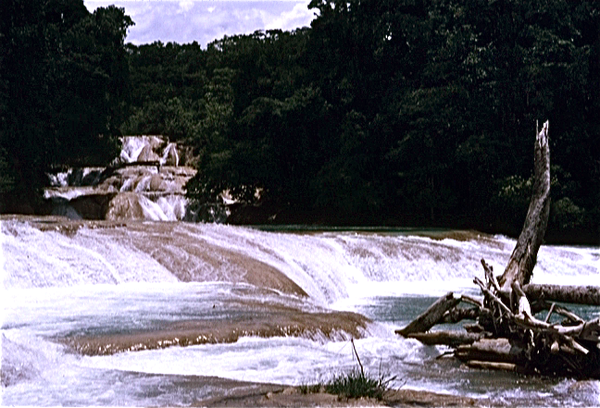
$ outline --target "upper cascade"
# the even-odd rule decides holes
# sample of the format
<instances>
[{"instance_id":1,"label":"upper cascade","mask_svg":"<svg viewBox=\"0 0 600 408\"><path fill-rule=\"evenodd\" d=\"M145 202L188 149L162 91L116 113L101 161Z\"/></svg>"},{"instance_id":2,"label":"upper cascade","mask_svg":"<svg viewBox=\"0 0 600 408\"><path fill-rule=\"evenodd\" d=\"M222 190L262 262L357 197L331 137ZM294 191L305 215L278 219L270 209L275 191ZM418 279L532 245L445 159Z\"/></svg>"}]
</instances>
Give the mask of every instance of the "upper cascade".
<instances>
[{"instance_id":1,"label":"upper cascade","mask_svg":"<svg viewBox=\"0 0 600 408\"><path fill-rule=\"evenodd\" d=\"M180 159L180 155L177 144L166 141L162 136L126 136L121 138L122 148L120 155L116 161L123 163L132 163L139 162L143 163L150 162L158 162L163 166L179 166Z\"/></svg>"},{"instance_id":2,"label":"upper cascade","mask_svg":"<svg viewBox=\"0 0 600 408\"><path fill-rule=\"evenodd\" d=\"M126 136L121 138L122 148L120 153L107 168L95 167L72 168L65 172L49 175L51 187L45 190L45 198L52 201L52 214L65 216L74 219L145 220L176 221L189 218L185 193L185 185L196 173L195 169L189 166L192 159L187 149L161 136Z\"/></svg>"}]
</instances>

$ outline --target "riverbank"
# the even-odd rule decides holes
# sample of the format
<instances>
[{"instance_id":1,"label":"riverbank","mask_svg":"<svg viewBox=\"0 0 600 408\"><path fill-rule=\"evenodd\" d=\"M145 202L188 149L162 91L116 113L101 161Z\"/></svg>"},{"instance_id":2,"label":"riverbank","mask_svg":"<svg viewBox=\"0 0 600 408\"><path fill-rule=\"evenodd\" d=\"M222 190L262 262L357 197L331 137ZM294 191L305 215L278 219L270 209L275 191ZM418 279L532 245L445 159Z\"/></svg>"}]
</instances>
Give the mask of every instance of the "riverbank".
<instances>
[{"instance_id":1,"label":"riverbank","mask_svg":"<svg viewBox=\"0 0 600 408\"><path fill-rule=\"evenodd\" d=\"M444 230L472 230L492 235L503 235L515 239L519 236L522 226L522 218L515 222L504 219L485 219L472 214L456 215L438 214L435 219L426 218L421 214L408 214L392 213L384 211L380 214L346 214L324 210L318 211L276 205L271 203L247 204L236 203L228 206L230 214L227 218L226 223L234 225L280 227L292 225L310 226L314 228L354 228L358 227L381 228L431 229ZM552 245L577 245L596 246L600 245L600 225L588 225L569 228L556 226L551 217L545 237L545 244Z\"/></svg>"},{"instance_id":2,"label":"riverbank","mask_svg":"<svg viewBox=\"0 0 600 408\"><path fill-rule=\"evenodd\" d=\"M307 407L380 407L384 406L407 407L411 406L430 407L450 407L454 406L465 407L469 406L476 407L491 405L489 400L481 400L465 397L434 393L433 392L404 389L394 390L388 390L381 400L370 398L350 399L323 392L309 393L303 393L299 387L289 387L271 384L248 383L212 378L208 378L205 380L230 389L227 395L219 395L200 401L192 406L217 407L282 407L286 408Z\"/></svg>"},{"instance_id":3,"label":"riverbank","mask_svg":"<svg viewBox=\"0 0 600 408\"><path fill-rule=\"evenodd\" d=\"M438 393L423 390L407 389L390 389L385 392L381 400L369 398L350 399L323 392L309 393L304 393L301 388L274 384L267 384L236 381L213 377L201 377L197 380L202 382L204 387L210 384L216 389L227 390L218 392L210 398L198 401L191 406L216 407L275 407L288 408L311 407L458 407L505 407L548 406L543 397L525 400L517 396L510 398L496 398L489 396L477 398ZM598 394L598 385L592 381L579 381L569 386L567 392L577 399L585 406L597 406L589 394Z\"/></svg>"}]
</instances>

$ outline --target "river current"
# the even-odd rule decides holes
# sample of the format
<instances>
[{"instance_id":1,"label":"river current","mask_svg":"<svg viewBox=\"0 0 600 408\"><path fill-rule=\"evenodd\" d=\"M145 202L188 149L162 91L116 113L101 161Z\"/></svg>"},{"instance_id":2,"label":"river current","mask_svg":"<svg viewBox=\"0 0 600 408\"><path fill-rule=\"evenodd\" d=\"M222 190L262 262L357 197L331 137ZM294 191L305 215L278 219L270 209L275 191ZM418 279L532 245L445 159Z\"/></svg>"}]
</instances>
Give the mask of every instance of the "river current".
<instances>
[{"instance_id":1,"label":"river current","mask_svg":"<svg viewBox=\"0 0 600 408\"><path fill-rule=\"evenodd\" d=\"M358 354L368 372L396 379L389 385L487 399L503 404L550 406L600 406L600 382L579 383L568 379L551 379L469 369L450 359L436 359L446 350L399 337L393 331L404 326L447 291L480 296L471 279L484 276L479 260L483 258L500 274L516 242L505 237L484 235L472 232L375 229L313 230L299 228L276 231L214 224L144 221L72 221L56 217L6 217L1 219L2 273L2 405L70 406L180 406L196 403L217 394L226 396L228 387L202 379L215 376L232 380L295 385L312 383L357 366L349 340L354 337ZM600 286L600 248L594 247L541 246L532 282ZM217 339L186 346L146 347L145 339L159 333L172 333L172 337L195 330ZM73 344L116 344L124 339L141 343L137 351L82 352ZM589 319L600 315L599 308L583 308L577 311ZM331 312L352 312L332 319L327 317Z\"/></svg>"}]
</instances>

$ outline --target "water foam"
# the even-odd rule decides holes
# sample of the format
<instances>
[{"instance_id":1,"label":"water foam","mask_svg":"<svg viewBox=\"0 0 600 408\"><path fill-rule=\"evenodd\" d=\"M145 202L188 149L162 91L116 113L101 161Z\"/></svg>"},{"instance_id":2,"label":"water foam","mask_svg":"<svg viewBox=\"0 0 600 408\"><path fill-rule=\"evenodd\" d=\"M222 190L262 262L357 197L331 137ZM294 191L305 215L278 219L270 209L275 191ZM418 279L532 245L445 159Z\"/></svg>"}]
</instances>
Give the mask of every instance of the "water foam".
<instances>
[{"instance_id":1,"label":"water foam","mask_svg":"<svg viewBox=\"0 0 600 408\"><path fill-rule=\"evenodd\" d=\"M160 139L154 136L133 136L129 137L121 137L122 145L122 149L120 155L120 160L126 163L129 163L137 161L140 154L144 148L144 147L153 143L159 143L162 141Z\"/></svg>"},{"instance_id":2,"label":"water foam","mask_svg":"<svg viewBox=\"0 0 600 408\"><path fill-rule=\"evenodd\" d=\"M161 265L155 253L157 247L173 258L170 262L204 279L214 276L221 280L238 281L238 271L245 261L263 263L284 274L302 288L313 300L327 306L347 298L417 294L437 295L449 291L474 289L473 277L484 277L479 259L484 258L500 273L507 262L515 242L501 237L477 241L436 240L415 236L348 233L285 234L224 225L175 223L165 225L152 223L138 224L135 231L124 228L95 229L81 228L73 237L51 231L43 232L28 224L15 221L3 221L2 246L7 257L3 281L7 287L70 286L80 284L114 284L136 281L171 281L175 279L167 264ZM532 280L536 283L562 283L600 286L599 253L597 248L542 246ZM143 197L140 202L147 218L162 220L177 220L184 212L184 206L177 199L164 197L156 202ZM212 258L198 257L210 249L214 248Z\"/></svg>"},{"instance_id":3,"label":"water foam","mask_svg":"<svg viewBox=\"0 0 600 408\"><path fill-rule=\"evenodd\" d=\"M53 231L43 232L25 223L10 221L2 221L2 249L4 256L3 281L5 288L56 287L66 287L78 285L103 284L116 284L130 282L172 282L177 280L170 272L158 263L149 255L136 250L118 239L105 235L100 231L82 228L72 237Z\"/></svg>"}]
</instances>

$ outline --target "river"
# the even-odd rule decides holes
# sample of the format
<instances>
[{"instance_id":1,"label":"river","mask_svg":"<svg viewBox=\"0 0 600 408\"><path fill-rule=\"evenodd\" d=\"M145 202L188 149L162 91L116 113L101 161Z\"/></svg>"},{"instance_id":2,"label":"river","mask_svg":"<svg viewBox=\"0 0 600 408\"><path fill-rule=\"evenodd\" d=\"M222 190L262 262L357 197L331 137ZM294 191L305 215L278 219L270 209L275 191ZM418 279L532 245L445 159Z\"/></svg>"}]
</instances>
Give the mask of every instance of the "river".
<instances>
[{"instance_id":1,"label":"river","mask_svg":"<svg viewBox=\"0 0 600 408\"><path fill-rule=\"evenodd\" d=\"M479 259L483 258L501 272L515 244L514 240L472 232L377 229L334 229L284 228L277 230L210 224L146 221L87 221L48 217L3 216L1 223L2 267L2 405L55 406L183 406L229 392L226 385L201 380L210 376L243 381L296 385L308 384L357 366L349 340L354 337L358 354L369 373L395 379L390 385L493 400L500 404L592 406L600 406L600 381L578 383L569 379L553 379L468 369L451 359L435 359L446 350L399 337L393 332L413 319L439 296L449 291L479 296L473 277L484 278ZM594 247L541 246L532 282L600 286L600 248ZM214 341L200 341L182 348L178 333L195 331L214 337ZM147 340L159 333L172 337L175 346L150 348ZM599 308L582 308L576 311L587 318L600 316ZM128 350L115 352L105 348L125 343L130 341ZM91 345L103 344L103 351L93 352ZM354 312L336 315L332 312Z\"/></svg>"}]
</instances>

